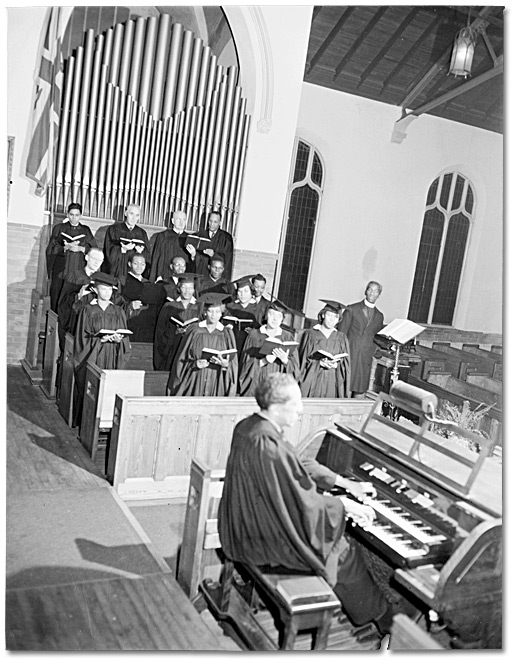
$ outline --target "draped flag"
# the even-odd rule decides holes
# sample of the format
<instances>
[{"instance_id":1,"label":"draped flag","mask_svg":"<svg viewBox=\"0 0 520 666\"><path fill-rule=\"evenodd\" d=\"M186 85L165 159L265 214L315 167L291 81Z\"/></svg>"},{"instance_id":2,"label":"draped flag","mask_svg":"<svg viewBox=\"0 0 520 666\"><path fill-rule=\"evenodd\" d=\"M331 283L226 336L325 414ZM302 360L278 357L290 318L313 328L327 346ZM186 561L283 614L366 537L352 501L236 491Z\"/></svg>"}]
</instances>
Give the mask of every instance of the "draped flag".
<instances>
[{"instance_id":1,"label":"draped flag","mask_svg":"<svg viewBox=\"0 0 520 666\"><path fill-rule=\"evenodd\" d=\"M63 62L61 45L63 33L72 12L72 8L51 7L48 15L44 39L41 51L39 67L36 73L34 103L32 114L32 135L26 165L26 175L36 182L36 195L44 196L52 177L55 148L57 139L63 77Z\"/></svg>"}]
</instances>

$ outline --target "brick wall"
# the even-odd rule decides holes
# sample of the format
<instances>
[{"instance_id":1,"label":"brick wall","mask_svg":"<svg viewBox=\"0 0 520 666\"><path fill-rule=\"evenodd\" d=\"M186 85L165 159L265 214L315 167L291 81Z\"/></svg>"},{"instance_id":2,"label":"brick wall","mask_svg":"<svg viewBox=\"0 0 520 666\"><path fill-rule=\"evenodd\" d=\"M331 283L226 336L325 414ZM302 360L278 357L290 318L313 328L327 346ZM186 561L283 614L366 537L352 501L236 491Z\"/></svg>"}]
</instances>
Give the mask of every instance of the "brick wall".
<instances>
[{"instance_id":1,"label":"brick wall","mask_svg":"<svg viewBox=\"0 0 520 666\"><path fill-rule=\"evenodd\" d=\"M6 327L7 331L6 342L7 364L19 363L25 356L31 301L32 290L43 287L45 269L44 252L47 242L49 228L17 223L7 223L7 260Z\"/></svg>"},{"instance_id":2,"label":"brick wall","mask_svg":"<svg viewBox=\"0 0 520 666\"><path fill-rule=\"evenodd\" d=\"M442 327L428 326L426 330L420 335L418 339L420 343L430 347L432 342L450 342L454 347L462 348L462 344L469 343L477 344L483 348L490 349L491 345L502 345L502 335L499 333L486 333L475 331L468 331L446 327Z\"/></svg>"},{"instance_id":3,"label":"brick wall","mask_svg":"<svg viewBox=\"0 0 520 666\"><path fill-rule=\"evenodd\" d=\"M266 288L270 293L274 276L275 268L278 255L269 253L258 252L251 250L236 249L235 254L232 274L232 278L236 279L246 275L260 273L267 279Z\"/></svg>"}]
</instances>

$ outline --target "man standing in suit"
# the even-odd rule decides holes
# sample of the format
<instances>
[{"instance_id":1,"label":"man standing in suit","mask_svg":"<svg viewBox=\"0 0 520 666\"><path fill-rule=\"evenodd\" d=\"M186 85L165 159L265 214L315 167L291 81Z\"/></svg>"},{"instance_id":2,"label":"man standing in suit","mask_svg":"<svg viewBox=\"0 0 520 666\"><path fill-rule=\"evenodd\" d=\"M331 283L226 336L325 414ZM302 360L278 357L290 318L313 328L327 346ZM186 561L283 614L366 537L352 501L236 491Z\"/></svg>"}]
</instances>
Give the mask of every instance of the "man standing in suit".
<instances>
[{"instance_id":1,"label":"man standing in suit","mask_svg":"<svg viewBox=\"0 0 520 666\"><path fill-rule=\"evenodd\" d=\"M371 366L375 347L374 337L383 327L384 316L375 304L382 292L382 285L375 281L370 281L367 285L365 292L365 299L360 302L348 305L336 329L347 335L350 348L351 389L352 397L363 398L369 386Z\"/></svg>"},{"instance_id":2,"label":"man standing in suit","mask_svg":"<svg viewBox=\"0 0 520 666\"><path fill-rule=\"evenodd\" d=\"M210 260L215 254L219 254L224 260L224 264L225 268L223 276L226 280L230 281L233 262L234 245L232 235L220 228L222 220L220 212L216 211L212 211L209 216L206 229L200 232L199 236L210 240L210 245L198 250L196 254L191 255L195 258L196 266L196 273L204 275L208 272Z\"/></svg>"}]
</instances>

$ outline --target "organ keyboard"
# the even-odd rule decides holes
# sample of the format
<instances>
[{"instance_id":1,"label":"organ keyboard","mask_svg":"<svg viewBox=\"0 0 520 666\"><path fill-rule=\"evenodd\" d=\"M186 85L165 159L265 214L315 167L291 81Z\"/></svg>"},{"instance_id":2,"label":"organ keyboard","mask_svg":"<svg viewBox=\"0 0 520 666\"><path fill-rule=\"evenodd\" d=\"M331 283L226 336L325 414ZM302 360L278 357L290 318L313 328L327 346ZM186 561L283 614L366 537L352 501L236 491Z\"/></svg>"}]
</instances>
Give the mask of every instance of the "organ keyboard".
<instances>
[{"instance_id":1,"label":"organ keyboard","mask_svg":"<svg viewBox=\"0 0 520 666\"><path fill-rule=\"evenodd\" d=\"M338 423L335 428L320 431L300 445L300 453L313 457L339 474L361 482L371 481L377 496L363 500L376 512L376 519L369 528L349 525L348 532L393 568L392 584L407 597L411 594L416 606L435 610L450 629L454 646L496 648L501 646L501 465L489 456L492 443L472 433L463 432L481 452L475 452L458 443L444 438L431 431L433 405L424 406L424 392L397 381L397 390L389 396L381 394L364 424L358 430ZM409 422L395 422L379 415L382 401L391 401L418 417L419 425ZM453 427L460 436L461 428Z\"/></svg>"}]
</instances>

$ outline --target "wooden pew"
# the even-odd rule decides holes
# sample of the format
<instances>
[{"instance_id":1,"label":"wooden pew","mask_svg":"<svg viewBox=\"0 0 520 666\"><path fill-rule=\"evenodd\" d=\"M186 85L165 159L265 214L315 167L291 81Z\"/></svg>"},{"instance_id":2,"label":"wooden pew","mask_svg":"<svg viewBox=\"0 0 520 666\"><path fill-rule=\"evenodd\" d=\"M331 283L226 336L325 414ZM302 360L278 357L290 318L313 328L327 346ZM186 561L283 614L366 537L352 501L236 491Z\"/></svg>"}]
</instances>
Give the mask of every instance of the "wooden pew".
<instances>
[{"instance_id":1,"label":"wooden pew","mask_svg":"<svg viewBox=\"0 0 520 666\"><path fill-rule=\"evenodd\" d=\"M185 498L188 492L191 459L196 458L212 469L225 468L233 430L237 422L257 411L258 407L254 398L166 397L129 397L117 394L107 470L107 478L121 497L129 499ZM303 401L305 411L295 426L286 433L288 440L297 443L308 433L339 421L348 423L355 427L365 421L374 400L340 399L305 399Z\"/></svg>"},{"instance_id":2,"label":"wooden pew","mask_svg":"<svg viewBox=\"0 0 520 666\"><path fill-rule=\"evenodd\" d=\"M131 350L131 354L126 366L126 370L136 370L153 371L153 343L142 343L130 342Z\"/></svg>"},{"instance_id":3,"label":"wooden pew","mask_svg":"<svg viewBox=\"0 0 520 666\"><path fill-rule=\"evenodd\" d=\"M58 326L58 317L52 310L48 310L47 314L44 352L41 387L47 398L54 398L56 394L56 381L57 377L59 353Z\"/></svg>"},{"instance_id":4,"label":"wooden pew","mask_svg":"<svg viewBox=\"0 0 520 666\"><path fill-rule=\"evenodd\" d=\"M439 384L433 384L410 375L408 383L424 390L433 392L438 398L441 405L445 402L461 407L468 401L470 407L473 411L482 405L481 401L466 396L455 391L445 388ZM490 438L496 438L496 446L500 447L502 444L502 410L496 407L492 407L483 417L481 423L481 430L487 433Z\"/></svg>"},{"instance_id":5,"label":"wooden pew","mask_svg":"<svg viewBox=\"0 0 520 666\"><path fill-rule=\"evenodd\" d=\"M498 395L502 395L503 388L502 386L502 382L496 379L490 378L487 374L474 372L470 372L467 373L465 381L469 383L474 384L483 388L490 392Z\"/></svg>"},{"instance_id":6,"label":"wooden pew","mask_svg":"<svg viewBox=\"0 0 520 666\"><path fill-rule=\"evenodd\" d=\"M493 371L493 364L484 358L450 347L448 343L433 343L434 347L430 348L418 344L415 349L422 358L444 360L445 366L445 371L449 371L453 376L459 379L464 380L468 371L479 372L485 372L491 375ZM423 376L420 378L427 379L427 377Z\"/></svg>"},{"instance_id":7,"label":"wooden pew","mask_svg":"<svg viewBox=\"0 0 520 666\"><path fill-rule=\"evenodd\" d=\"M454 359L443 352L443 351L417 344L415 348L417 356L420 358L420 362L412 368L410 374L418 378L426 381L430 372L447 372L456 377L464 377L468 370L478 370L475 365L468 366L467 362Z\"/></svg>"},{"instance_id":8,"label":"wooden pew","mask_svg":"<svg viewBox=\"0 0 520 666\"><path fill-rule=\"evenodd\" d=\"M437 385L459 394L466 398L490 406L494 406L501 411L502 409L502 396L491 392L480 386L463 380L457 379L445 373L429 373L428 383Z\"/></svg>"},{"instance_id":9,"label":"wooden pew","mask_svg":"<svg viewBox=\"0 0 520 666\"><path fill-rule=\"evenodd\" d=\"M64 347L60 364L60 370L59 391L57 400L58 410L65 420L70 428L72 427L73 409L74 379L73 353L74 349L74 338L70 333L66 333L64 343Z\"/></svg>"},{"instance_id":10,"label":"wooden pew","mask_svg":"<svg viewBox=\"0 0 520 666\"><path fill-rule=\"evenodd\" d=\"M132 396L157 395L165 395L169 373L139 370L103 370L90 361L87 364L87 371L81 423L79 436L81 442L93 459L96 455L100 432L112 429L115 394Z\"/></svg>"},{"instance_id":11,"label":"wooden pew","mask_svg":"<svg viewBox=\"0 0 520 666\"><path fill-rule=\"evenodd\" d=\"M401 613L394 615L391 631L391 636L389 644L389 650L397 651L410 650L418 651L427 650L440 650L444 649L433 637L407 616Z\"/></svg>"},{"instance_id":12,"label":"wooden pew","mask_svg":"<svg viewBox=\"0 0 520 666\"><path fill-rule=\"evenodd\" d=\"M462 360L468 361L468 363L477 365L476 370L480 372L486 372L492 378L501 380L502 376L502 372L503 358L496 359L490 358L488 354L477 354L456 348L445 342L433 342L432 345L433 348L444 352L450 356ZM466 377L460 377L462 380Z\"/></svg>"}]
</instances>

